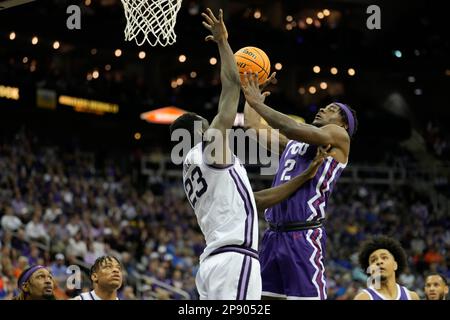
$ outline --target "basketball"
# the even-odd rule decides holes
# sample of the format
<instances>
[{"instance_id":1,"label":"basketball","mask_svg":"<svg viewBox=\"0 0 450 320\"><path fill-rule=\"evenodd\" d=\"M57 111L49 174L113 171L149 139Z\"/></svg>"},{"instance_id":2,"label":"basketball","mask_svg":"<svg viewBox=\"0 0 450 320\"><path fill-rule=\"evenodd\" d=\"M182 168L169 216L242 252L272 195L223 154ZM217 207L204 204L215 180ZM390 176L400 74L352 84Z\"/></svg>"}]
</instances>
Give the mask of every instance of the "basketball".
<instances>
[{"instance_id":1,"label":"basketball","mask_svg":"<svg viewBox=\"0 0 450 320\"><path fill-rule=\"evenodd\" d=\"M235 57L241 78L241 81L243 81L243 76L245 71L251 71L258 74L258 79L259 85L266 81L269 76L271 67L270 65L270 61L266 53L262 50L256 47L245 47L235 52Z\"/></svg>"}]
</instances>

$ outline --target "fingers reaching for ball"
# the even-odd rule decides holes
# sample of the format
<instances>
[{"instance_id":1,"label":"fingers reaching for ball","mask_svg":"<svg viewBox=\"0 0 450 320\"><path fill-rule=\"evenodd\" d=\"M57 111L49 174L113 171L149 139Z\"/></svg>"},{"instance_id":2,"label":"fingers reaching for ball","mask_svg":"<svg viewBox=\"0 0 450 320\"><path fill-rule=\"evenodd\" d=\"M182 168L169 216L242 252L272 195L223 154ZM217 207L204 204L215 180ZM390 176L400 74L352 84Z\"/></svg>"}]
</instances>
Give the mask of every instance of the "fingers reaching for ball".
<instances>
[{"instance_id":1,"label":"fingers reaching for ball","mask_svg":"<svg viewBox=\"0 0 450 320\"><path fill-rule=\"evenodd\" d=\"M247 71L249 72L244 72L244 81L243 85L247 87L257 87L259 90L258 78L258 74L251 71Z\"/></svg>"}]
</instances>

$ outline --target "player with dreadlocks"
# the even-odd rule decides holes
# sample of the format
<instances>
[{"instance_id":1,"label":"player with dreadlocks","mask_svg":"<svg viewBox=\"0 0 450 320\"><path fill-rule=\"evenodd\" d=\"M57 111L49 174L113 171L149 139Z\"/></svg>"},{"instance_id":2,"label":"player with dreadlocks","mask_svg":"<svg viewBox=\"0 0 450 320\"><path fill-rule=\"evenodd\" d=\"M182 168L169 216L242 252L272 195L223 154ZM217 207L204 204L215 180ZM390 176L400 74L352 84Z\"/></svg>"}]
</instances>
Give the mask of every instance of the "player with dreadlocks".
<instances>
[{"instance_id":1,"label":"player with dreadlocks","mask_svg":"<svg viewBox=\"0 0 450 320\"><path fill-rule=\"evenodd\" d=\"M93 286L93 290L81 294L72 300L118 300L117 293L118 289L122 286L123 276L121 263L115 256L103 256L98 258L97 258L90 271L90 276Z\"/></svg>"},{"instance_id":2,"label":"player with dreadlocks","mask_svg":"<svg viewBox=\"0 0 450 320\"><path fill-rule=\"evenodd\" d=\"M53 276L46 267L39 265L35 265L27 268L22 272L18 279L19 294L12 299L14 300L54 300L54 285Z\"/></svg>"}]
</instances>

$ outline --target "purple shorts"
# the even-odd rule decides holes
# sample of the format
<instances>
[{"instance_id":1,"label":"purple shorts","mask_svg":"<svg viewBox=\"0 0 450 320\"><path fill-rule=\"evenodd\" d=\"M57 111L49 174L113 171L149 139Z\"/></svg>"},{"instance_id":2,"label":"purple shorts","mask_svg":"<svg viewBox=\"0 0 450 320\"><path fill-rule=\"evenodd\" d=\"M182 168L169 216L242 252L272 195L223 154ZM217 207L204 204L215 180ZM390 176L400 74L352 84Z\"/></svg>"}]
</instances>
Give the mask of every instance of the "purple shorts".
<instances>
[{"instance_id":1,"label":"purple shorts","mask_svg":"<svg viewBox=\"0 0 450 320\"><path fill-rule=\"evenodd\" d=\"M300 231L278 232L267 230L264 234L260 250L260 258L262 281L262 296L294 299L302 298L307 299L318 299L323 300L327 298L324 262L326 239L326 234L323 228L319 228Z\"/></svg>"}]
</instances>

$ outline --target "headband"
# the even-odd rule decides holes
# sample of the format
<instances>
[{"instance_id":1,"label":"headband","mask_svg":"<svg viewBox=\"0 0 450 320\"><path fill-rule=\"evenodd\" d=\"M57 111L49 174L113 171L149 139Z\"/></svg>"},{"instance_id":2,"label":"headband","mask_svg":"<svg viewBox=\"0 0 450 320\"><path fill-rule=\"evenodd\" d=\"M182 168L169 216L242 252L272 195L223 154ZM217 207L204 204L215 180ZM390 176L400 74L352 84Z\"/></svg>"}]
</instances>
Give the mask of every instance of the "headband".
<instances>
[{"instance_id":1,"label":"headband","mask_svg":"<svg viewBox=\"0 0 450 320\"><path fill-rule=\"evenodd\" d=\"M339 106L344 112L346 115L348 126L348 132L351 138L353 135L355 127L355 120L353 116L353 114L347 105L343 104L344 103L335 102L335 104Z\"/></svg>"},{"instance_id":2,"label":"headband","mask_svg":"<svg viewBox=\"0 0 450 320\"><path fill-rule=\"evenodd\" d=\"M47 269L43 266L41 265L37 265L32 267L19 279L18 288L19 286L19 290L22 290L22 287L25 282L27 282L33 273L41 269Z\"/></svg>"}]
</instances>

